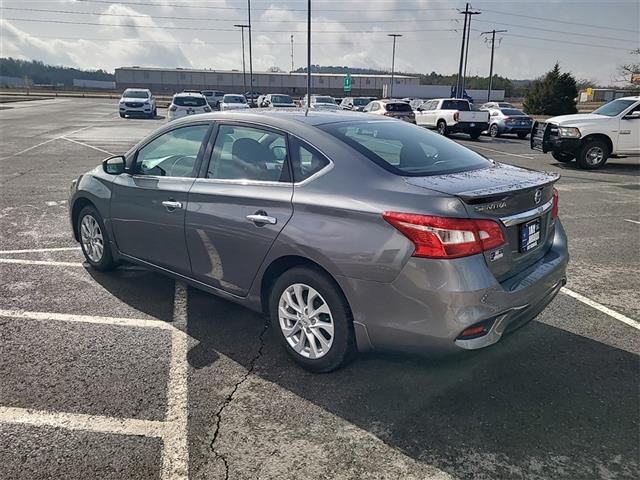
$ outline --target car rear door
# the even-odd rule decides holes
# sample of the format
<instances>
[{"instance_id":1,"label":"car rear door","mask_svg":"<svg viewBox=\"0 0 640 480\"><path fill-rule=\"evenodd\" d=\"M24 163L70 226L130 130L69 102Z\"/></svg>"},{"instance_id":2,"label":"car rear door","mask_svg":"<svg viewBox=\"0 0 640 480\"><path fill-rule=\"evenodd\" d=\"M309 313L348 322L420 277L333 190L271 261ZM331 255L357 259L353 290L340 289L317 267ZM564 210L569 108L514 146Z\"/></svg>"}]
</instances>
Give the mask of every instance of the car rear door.
<instances>
[{"instance_id":1,"label":"car rear door","mask_svg":"<svg viewBox=\"0 0 640 480\"><path fill-rule=\"evenodd\" d=\"M203 164L200 174L191 187L185 221L186 229L186 240L194 278L207 284L239 296L246 296L260 266L276 238L293 213L292 203L293 187L288 157L287 138L283 132L254 124L225 122L217 126L210 157Z\"/></svg>"},{"instance_id":2,"label":"car rear door","mask_svg":"<svg viewBox=\"0 0 640 480\"><path fill-rule=\"evenodd\" d=\"M118 175L113 183L110 215L116 244L120 252L130 256L179 273L190 275L191 269L184 234L184 222L189 190L194 182L211 126L209 121L173 129L153 138L135 152L129 173Z\"/></svg>"}]
</instances>

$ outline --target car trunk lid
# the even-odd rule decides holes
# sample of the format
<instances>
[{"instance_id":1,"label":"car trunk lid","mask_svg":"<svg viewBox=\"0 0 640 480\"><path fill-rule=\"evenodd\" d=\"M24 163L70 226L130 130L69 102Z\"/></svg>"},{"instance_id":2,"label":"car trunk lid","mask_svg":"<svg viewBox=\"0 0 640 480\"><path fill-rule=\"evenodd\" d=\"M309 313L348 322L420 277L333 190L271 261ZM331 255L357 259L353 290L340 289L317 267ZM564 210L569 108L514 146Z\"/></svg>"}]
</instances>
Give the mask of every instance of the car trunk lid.
<instances>
[{"instance_id":1,"label":"car trunk lid","mask_svg":"<svg viewBox=\"0 0 640 480\"><path fill-rule=\"evenodd\" d=\"M503 246L484 252L485 259L489 268L500 282L516 274L542 258L552 243L554 222L551 216L553 201L553 185L560 177L556 174L535 171L498 163L494 163L491 167L470 171L450 174L419 177L405 177L405 181L412 185L456 196L462 201L467 211L469 218L494 220L500 224L506 242Z\"/></svg>"}]
</instances>

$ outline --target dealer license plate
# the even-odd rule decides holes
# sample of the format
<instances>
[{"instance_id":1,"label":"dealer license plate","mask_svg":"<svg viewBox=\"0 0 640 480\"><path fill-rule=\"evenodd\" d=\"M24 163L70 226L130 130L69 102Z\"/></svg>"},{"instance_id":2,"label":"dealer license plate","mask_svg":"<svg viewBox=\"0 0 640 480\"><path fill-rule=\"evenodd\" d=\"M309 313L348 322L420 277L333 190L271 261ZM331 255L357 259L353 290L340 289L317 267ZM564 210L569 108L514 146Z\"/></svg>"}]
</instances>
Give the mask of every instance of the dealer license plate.
<instances>
[{"instance_id":1,"label":"dealer license plate","mask_svg":"<svg viewBox=\"0 0 640 480\"><path fill-rule=\"evenodd\" d=\"M520 242L519 251L523 253L531 250L538 246L540 239L540 219L538 218L520 225L520 229L519 236Z\"/></svg>"}]
</instances>

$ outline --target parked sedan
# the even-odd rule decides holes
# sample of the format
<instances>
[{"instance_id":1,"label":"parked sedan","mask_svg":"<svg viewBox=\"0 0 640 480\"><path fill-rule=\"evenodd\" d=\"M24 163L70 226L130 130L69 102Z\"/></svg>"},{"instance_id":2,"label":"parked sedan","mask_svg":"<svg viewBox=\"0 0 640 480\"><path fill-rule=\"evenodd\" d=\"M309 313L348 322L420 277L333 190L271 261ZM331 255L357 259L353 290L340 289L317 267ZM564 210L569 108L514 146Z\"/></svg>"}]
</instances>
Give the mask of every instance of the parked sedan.
<instances>
[{"instance_id":1,"label":"parked sedan","mask_svg":"<svg viewBox=\"0 0 640 480\"><path fill-rule=\"evenodd\" d=\"M279 111L256 113L248 111L199 115L172 122L143 139L125 155L108 158L103 164L73 181L69 204L73 233L89 265L104 271L123 261L137 263L268 315L288 355L311 371L330 371L348 362L358 350L389 350L428 353L460 351L490 346L535 317L554 298L565 281L568 243L558 215L557 176L497 163L432 132L404 122L349 113Z\"/></svg>"},{"instance_id":2,"label":"parked sedan","mask_svg":"<svg viewBox=\"0 0 640 480\"><path fill-rule=\"evenodd\" d=\"M517 134L518 138L523 139L530 133L533 123L533 119L525 113L519 110L511 108L492 108L488 110L489 112L489 127L488 132L490 136L497 137L503 134Z\"/></svg>"},{"instance_id":3,"label":"parked sedan","mask_svg":"<svg viewBox=\"0 0 640 480\"><path fill-rule=\"evenodd\" d=\"M362 112L394 118L416 124L416 116L411 106L407 103L403 101L387 100L377 100L369 103L363 110Z\"/></svg>"},{"instance_id":4,"label":"parked sedan","mask_svg":"<svg viewBox=\"0 0 640 480\"><path fill-rule=\"evenodd\" d=\"M220 104L220 111L241 110L250 108L244 95L234 94L225 94Z\"/></svg>"},{"instance_id":5,"label":"parked sedan","mask_svg":"<svg viewBox=\"0 0 640 480\"><path fill-rule=\"evenodd\" d=\"M126 116L141 116L153 118L157 115L156 101L150 90L146 89L126 89L123 93L118 105L120 117L124 118Z\"/></svg>"}]
</instances>

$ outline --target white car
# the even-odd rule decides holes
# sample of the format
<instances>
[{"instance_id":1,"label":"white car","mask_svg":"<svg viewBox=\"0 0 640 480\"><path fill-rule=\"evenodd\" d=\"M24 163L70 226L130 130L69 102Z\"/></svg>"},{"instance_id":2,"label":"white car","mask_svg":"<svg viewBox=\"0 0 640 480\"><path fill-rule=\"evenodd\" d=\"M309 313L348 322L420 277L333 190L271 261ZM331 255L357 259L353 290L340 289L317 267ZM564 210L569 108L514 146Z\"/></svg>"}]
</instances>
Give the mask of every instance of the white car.
<instances>
[{"instance_id":1,"label":"white car","mask_svg":"<svg viewBox=\"0 0 640 480\"><path fill-rule=\"evenodd\" d=\"M215 90L202 90L201 92L205 97L209 105L213 109L218 109L221 101L225 94L223 91Z\"/></svg>"},{"instance_id":2,"label":"white car","mask_svg":"<svg viewBox=\"0 0 640 480\"><path fill-rule=\"evenodd\" d=\"M393 100L384 99L382 100L378 100L372 101L364 107L363 112L368 114L381 115L388 117L394 118L416 124L415 115L410 105L406 102Z\"/></svg>"},{"instance_id":3,"label":"white car","mask_svg":"<svg viewBox=\"0 0 640 480\"><path fill-rule=\"evenodd\" d=\"M129 88L124 91L118 105L120 117L124 118L126 116L143 116L153 118L157 115L156 100L149 89L137 89Z\"/></svg>"},{"instance_id":4,"label":"white car","mask_svg":"<svg viewBox=\"0 0 640 480\"><path fill-rule=\"evenodd\" d=\"M340 108L335 101L334 97L323 95L311 95L310 109L325 110L333 111L336 110L340 110ZM303 100L303 106L306 106L307 102L306 94Z\"/></svg>"},{"instance_id":5,"label":"white car","mask_svg":"<svg viewBox=\"0 0 640 480\"><path fill-rule=\"evenodd\" d=\"M553 117L543 122L535 122L531 134L531 148L545 152L550 152L557 161L565 163L575 159L579 167L586 169L598 169L612 156L640 156L640 96L631 96L616 99L602 106L589 114L576 114Z\"/></svg>"},{"instance_id":6,"label":"white car","mask_svg":"<svg viewBox=\"0 0 640 480\"><path fill-rule=\"evenodd\" d=\"M188 115L211 112L212 111L208 104L206 99L202 94L193 92L183 92L174 95L170 106L168 110L168 121L172 121Z\"/></svg>"},{"instance_id":7,"label":"white car","mask_svg":"<svg viewBox=\"0 0 640 480\"><path fill-rule=\"evenodd\" d=\"M248 109L250 108L244 95L236 94L225 94L220 104L220 111L226 111L244 109Z\"/></svg>"},{"instance_id":8,"label":"white car","mask_svg":"<svg viewBox=\"0 0 640 480\"><path fill-rule=\"evenodd\" d=\"M267 108L284 108L288 107L291 108L295 108L296 106L291 96L284 94L266 94L263 99L261 104L259 101L258 105Z\"/></svg>"},{"instance_id":9,"label":"white car","mask_svg":"<svg viewBox=\"0 0 640 480\"><path fill-rule=\"evenodd\" d=\"M481 105L480 109L483 110L493 109L510 108L515 108L512 103L506 102L495 102L491 101L493 102L487 102L482 105Z\"/></svg>"}]
</instances>

